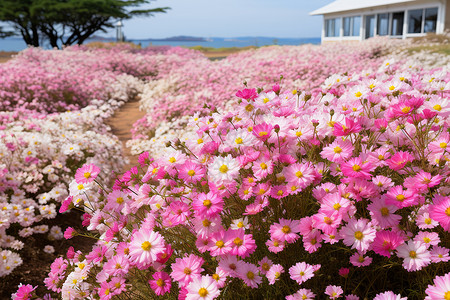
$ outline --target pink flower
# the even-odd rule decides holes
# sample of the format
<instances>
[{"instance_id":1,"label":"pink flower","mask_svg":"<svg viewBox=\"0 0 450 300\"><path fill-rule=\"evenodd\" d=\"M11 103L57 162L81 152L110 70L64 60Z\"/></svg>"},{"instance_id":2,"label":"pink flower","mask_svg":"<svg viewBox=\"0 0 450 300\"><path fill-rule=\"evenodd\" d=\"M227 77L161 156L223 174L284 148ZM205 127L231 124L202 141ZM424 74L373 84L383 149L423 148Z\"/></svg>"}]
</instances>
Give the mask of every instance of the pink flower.
<instances>
[{"instance_id":1,"label":"pink flower","mask_svg":"<svg viewBox=\"0 0 450 300\"><path fill-rule=\"evenodd\" d=\"M146 268L152 264L157 258L157 254L162 252L165 250L165 246L163 237L157 232L146 230L145 228L136 232L132 235L132 239L129 244L129 251L130 261L138 267L142 269Z\"/></svg>"},{"instance_id":2,"label":"pink flower","mask_svg":"<svg viewBox=\"0 0 450 300\"><path fill-rule=\"evenodd\" d=\"M291 165L285 169L284 173L287 181L291 184L295 185L297 189L303 189L311 184L315 178L314 170L311 164L307 163L295 164Z\"/></svg>"},{"instance_id":3,"label":"pink flower","mask_svg":"<svg viewBox=\"0 0 450 300\"><path fill-rule=\"evenodd\" d=\"M178 176L181 179L187 182L188 183L197 183L198 181L202 179L206 172L204 168L202 166L195 163L191 161L186 161L184 164L179 167Z\"/></svg>"},{"instance_id":4,"label":"pink flower","mask_svg":"<svg viewBox=\"0 0 450 300\"><path fill-rule=\"evenodd\" d=\"M220 295L220 291L217 286L217 283L211 276L207 275L196 278L193 278L192 282L189 283L186 287L187 291L186 300L210 300L214 299Z\"/></svg>"},{"instance_id":5,"label":"pink flower","mask_svg":"<svg viewBox=\"0 0 450 300\"><path fill-rule=\"evenodd\" d=\"M444 300L450 299L450 273L448 273L442 276L437 276L433 279L434 285L428 285L428 287L425 291L426 295L425 300L437 300L446 299Z\"/></svg>"},{"instance_id":6,"label":"pink flower","mask_svg":"<svg viewBox=\"0 0 450 300\"><path fill-rule=\"evenodd\" d=\"M359 121L355 121L349 118L345 118L345 125L343 125L338 122L335 123L334 126L333 134L336 136L346 136L352 133L356 133L362 130L361 125L357 122Z\"/></svg>"},{"instance_id":7,"label":"pink flower","mask_svg":"<svg viewBox=\"0 0 450 300\"><path fill-rule=\"evenodd\" d=\"M446 262L450 261L449 250L448 248L438 246L434 246L431 251L431 261L434 263L442 262Z\"/></svg>"},{"instance_id":8,"label":"pink flower","mask_svg":"<svg viewBox=\"0 0 450 300\"><path fill-rule=\"evenodd\" d=\"M406 163L411 162L414 160L414 156L407 152L401 151L397 151L391 158L387 160L386 161L390 169L397 171L403 168L406 164Z\"/></svg>"},{"instance_id":9,"label":"pink flower","mask_svg":"<svg viewBox=\"0 0 450 300\"><path fill-rule=\"evenodd\" d=\"M266 275L266 276L268 279L270 285L276 284L274 283L279 279L282 273L284 273L284 268L279 264L275 264L271 266Z\"/></svg>"},{"instance_id":10,"label":"pink flower","mask_svg":"<svg viewBox=\"0 0 450 300\"><path fill-rule=\"evenodd\" d=\"M402 266L409 272L421 270L424 266L428 265L431 261L430 257L431 257L430 253L427 249L426 245L420 242L410 241L401 245L397 249L397 256L404 259Z\"/></svg>"},{"instance_id":11,"label":"pink flower","mask_svg":"<svg viewBox=\"0 0 450 300\"><path fill-rule=\"evenodd\" d=\"M337 138L334 142L323 148L322 152L320 153L322 157L322 158L327 159L333 162L340 163L346 160L351 156L354 149L354 148L351 141L349 140L343 140L339 138Z\"/></svg>"},{"instance_id":12,"label":"pink flower","mask_svg":"<svg viewBox=\"0 0 450 300\"><path fill-rule=\"evenodd\" d=\"M366 179L370 180L372 176L369 172L372 172L375 168L370 162L359 157L353 157L346 162L341 164L340 168L344 176Z\"/></svg>"},{"instance_id":13,"label":"pink flower","mask_svg":"<svg viewBox=\"0 0 450 300\"><path fill-rule=\"evenodd\" d=\"M81 167L81 168L77 169L75 176L75 179L78 184L86 184L92 182L93 182L100 172L100 168L93 164L86 164Z\"/></svg>"},{"instance_id":14,"label":"pink flower","mask_svg":"<svg viewBox=\"0 0 450 300\"><path fill-rule=\"evenodd\" d=\"M213 217L217 215L222 211L224 202L223 203L223 199L213 192L207 193L209 194L201 193L196 197L192 203L192 206L196 212L201 217Z\"/></svg>"},{"instance_id":15,"label":"pink flower","mask_svg":"<svg viewBox=\"0 0 450 300\"><path fill-rule=\"evenodd\" d=\"M310 265L304 262L300 262L292 266L289 270L290 278L295 281L299 284L301 284L306 281L313 277L314 277L314 268Z\"/></svg>"},{"instance_id":16,"label":"pink flower","mask_svg":"<svg viewBox=\"0 0 450 300\"><path fill-rule=\"evenodd\" d=\"M149 280L149 283L152 289L158 296L163 295L170 291L171 287L171 279L169 275L165 272L161 271L162 272L157 272L153 274L153 280Z\"/></svg>"},{"instance_id":17,"label":"pink flower","mask_svg":"<svg viewBox=\"0 0 450 300\"><path fill-rule=\"evenodd\" d=\"M372 203L367 206L368 211L372 217L372 223L379 226L384 229L385 228L394 227L399 224L402 217L400 215L394 214L398 208L393 205L387 205L385 202L385 197L374 198Z\"/></svg>"},{"instance_id":18,"label":"pink flower","mask_svg":"<svg viewBox=\"0 0 450 300\"><path fill-rule=\"evenodd\" d=\"M442 179L442 176L440 175L433 176L429 173L422 170L420 170L416 175L416 176L405 179L404 186L409 189L413 189L418 191L420 192L424 192L428 190L430 188L435 186L439 184Z\"/></svg>"},{"instance_id":19,"label":"pink flower","mask_svg":"<svg viewBox=\"0 0 450 300\"><path fill-rule=\"evenodd\" d=\"M296 292L296 293L292 295L288 295L286 298L286 300L300 300L298 299L307 300L313 300L315 297L316 296L311 290L307 289L301 289Z\"/></svg>"},{"instance_id":20,"label":"pink flower","mask_svg":"<svg viewBox=\"0 0 450 300\"><path fill-rule=\"evenodd\" d=\"M288 243L292 243L296 241L299 237L298 233L299 233L300 229L299 228L299 221L297 220L293 220L281 219L280 218L279 223L275 223L270 226L270 228L269 232L272 239L275 239L282 242L286 241Z\"/></svg>"},{"instance_id":21,"label":"pink flower","mask_svg":"<svg viewBox=\"0 0 450 300\"><path fill-rule=\"evenodd\" d=\"M265 141L270 137L273 126L264 122L253 127L253 135L255 136L262 141Z\"/></svg>"},{"instance_id":22,"label":"pink flower","mask_svg":"<svg viewBox=\"0 0 450 300\"><path fill-rule=\"evenodd\" d=\"M330 285L326 287L325 294L329 296L331 300L332 299L336 299L340 297L343 293L343 291L341 287L339 286Z\"/></svg>"},{"instance_id":23,"label":"pink flower","mask_svg":"<svg viewBox=\"0 0 450 300\"><path fill-rule=\"evenodd\" d=\"M375 253L388 257L390 257L392 253L400 244L404 243L404 241L399 235L394 232L390 231L378 231L374 240L372 244L372 249Z\"/></svg>"},{"instance_id":24,"label":"pink flower","mask_svg":"<svg viewBox=\"0 0 450 300\"><path fill-rule=\"evenodd\" d=\"M258 96L258 95L255 88L251 89L246 89L248 88L241 90L236 93L236 96L243 99L249 100L253 100L257 98Z\"/></svg>"},{"instance_id":25,"label":"pink flower","mask_svg":"<svg viewBox=\"0 0 450 300\"><path fill-rule=\"evenodd\" d=\"M418 204L417 200L418 200L417 196L415 192L411 190L404 190L402 186L400 184L389 189L386 195L385 201L387 205L394 205L400 208L412 206Z\"/></svg>"},{"instance_id":26,"label":"pink flower","mask_svg":"<svg viewBox=\"0 0 450 300\"><path fill-rule=\"evenodd\" d=\"M443 229L450 232L450 197L444 197L440 195L436 195L433 199L433 203L429 207L429 213L431 218L436 221L441 225Z\"/></svg>"},{"instance_id":27,"label":"pink flower","mask_svg":"<svg viewBox=\"0 0 450 300\"><path fill-rule=\"evenodd\" d=\"M401 295L398 295L394 293L391 291L387 291L382 293L377 294L373 300L407 300L407 297L401 297Z\"/></svg>"},{"instance_id":28,"label":"pink flower","mask_svg":"<svg viewBox=\"0 0 450 300\"><path fill-rule=\"evenodd\" d=\"M12 299L19 300L26 300L31 299L33 291L37 288L37 286L35 287L29 284L25 285L19 284L18 289L15 294L12 295Z\"/></svg>"},{"instance_id":29,"label":"pink flower","mask_svg":"<svg viewBox=\"0 0 450 300\"><path fill-rule=\"evenodd\" d=\"M230 254L239 256L243 258L250 256L256 249L256 243L253 238L252 234L245 234L245 230L242 228L235 230L229 230L227 233L232 241L231 246L231 250Z\"/></svg>"},{"instance_id":30,"label":"pink flower","mask_svg":"<svg viewBox=\"0 0 450 300\"><path fill-rule=\"evenodd\" d=\"M368 256L363 256L365 255L359 252L355 252L350 258L350 263L355 266L357 267L361 267L370 265L372 261L372 258Z\"/></svg>"},{"instance_id":31,"label":"pink flower","mask_svg":"<svg viewBox=\"0 0 450 300\"><path fill-rule=\"evenodd\" d=\"M205 270L201 267L204 262L204 258L191 254L183 258L176 258L175 263L171 264L172 271L170 275L176 281L178 281L181 286L185 286L195 279L200 280L201 278L201 274L199 274Z\"/></svg>"},{"instance_id":32,"label":"pink flower","mask_svg":"<svg viewBox=\"0 0 450 300\"><path fill-rule=\"evenodd\" d=\"M376 234L376 230L372 226L366 219L361 219L357 220L351 218L347 225L344 226L339 232L340 236L342 236L344 244L353 248L359 251L364 252L369 249L370 244L375 238Z\"/></svg>"},{"instance_id":33,"label":"pink flower","mask_svg":"<svg viewBox=\"0 0 450 300\"><path fill-rule=\"evenodd\" d=\"M254 265L250 263L245 263L239 273L239 277L243 280L246 285L252 288L258 288L258 286L262 281L262 277L258 275L259 273L257 266Z\"/></svg>"},{"instance_id":34,"label":"pink flower","mask_svg":"<svg viewBox=\"0 0 450 300\"><path fill-rule=\"evenodd\" d=\"M75 236L77 235L77 233L75 229L71 227L69 227L65 230L64 234L64 238L66 239L70 239Z\"/></svg>"}]
</instances>

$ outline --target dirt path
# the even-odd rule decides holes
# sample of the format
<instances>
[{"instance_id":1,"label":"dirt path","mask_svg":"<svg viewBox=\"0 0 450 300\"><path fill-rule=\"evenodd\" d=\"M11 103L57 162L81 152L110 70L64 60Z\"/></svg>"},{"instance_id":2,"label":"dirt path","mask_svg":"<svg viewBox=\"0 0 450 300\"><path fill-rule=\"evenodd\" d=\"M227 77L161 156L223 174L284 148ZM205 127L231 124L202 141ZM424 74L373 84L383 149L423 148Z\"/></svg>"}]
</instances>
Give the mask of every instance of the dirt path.
<instances>
[{"instance_id":1,"label":"dirt path","mask_svg":"<svg viewBox=\"0 0 450 300\"><path fill-rule=\"evenodd\" d=\"M126 147L126 142L132 138L131 130L133 123L144 116L146 113L139 110L139 100L137 97L136 99L129 101L119 108L112 117L105 121L112 129L112 133L117 136L122 143L125 157L129 158L130 161L131 162L124 167L124 171L129 170L133 166L138 164L137 160L137 156L131 156L130 149Z\"/></svg>"}]
</instances>

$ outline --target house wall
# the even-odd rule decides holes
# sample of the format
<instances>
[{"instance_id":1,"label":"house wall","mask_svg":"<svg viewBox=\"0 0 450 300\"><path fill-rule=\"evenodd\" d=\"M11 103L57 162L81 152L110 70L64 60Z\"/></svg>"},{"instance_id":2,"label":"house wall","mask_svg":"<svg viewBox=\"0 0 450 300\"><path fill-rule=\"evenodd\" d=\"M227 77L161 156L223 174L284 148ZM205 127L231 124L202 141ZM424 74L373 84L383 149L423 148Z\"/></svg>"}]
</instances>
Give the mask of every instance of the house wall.
<instances>
[{"instance_id":1,"label":"house wall","mask_svg":"<svg viewBox=\"0 0 450 300\"><path fill-rule=\"evenodd\" d=\"M389 5L385 5L377 7L344 12L332 13L324 15L322 31L322 42L356 40L363 40L365 33L365 16L382 13L388 13L418 9L426 7L439 7L438 21L437 28L437 33L441 33L445 29L450 30L450 0L420 0L413 3L406 3ZM341 37L325 37L325 20L335 18L351 17L352 16L362 16L360 32L360 36L354 37L342 37L342 29L341 32ZM420 36L425 34L407 34L407 14L405 14L404 27L404 33L403 38L409 37Z\"/></svg>"},{"instance_id":2,"label":"house wall","mask_svg":"<svg viewBox=\"0 0 450 300\"><path fill-rule=\"evenodd\" d=\"M444 30L450 31L450 0L446 0L446 6L445 15Z\"/></svg>"}]
</instances>

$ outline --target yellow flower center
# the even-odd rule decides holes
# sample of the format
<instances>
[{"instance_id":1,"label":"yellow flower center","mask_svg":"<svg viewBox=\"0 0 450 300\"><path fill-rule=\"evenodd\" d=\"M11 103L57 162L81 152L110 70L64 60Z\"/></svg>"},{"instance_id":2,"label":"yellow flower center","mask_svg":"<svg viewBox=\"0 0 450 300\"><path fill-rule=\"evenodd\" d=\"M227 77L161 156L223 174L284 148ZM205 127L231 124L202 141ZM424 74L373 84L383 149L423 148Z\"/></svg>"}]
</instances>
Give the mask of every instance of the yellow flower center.
<instances>
[{"instance_id":1,"label":"yellow flower center","mask_svg":"<svg viewBox=\"0 0 450 300\"><path fill-rule=\"evenodd\" d=\"M220 172L223 173L227 173L228 171L228 166L224 164L225 165L222 165L219 169Z\"/></svg>"},{"instance_id":2,"label":"yellow flower center","mask_svg":"<svg viewBox=\"0 0 450 300\"><path fill-rule=\"evenodd\" d=\"M365 259L364 258L363 256L359 256L358 258L358 262L363 263Z\"/></svg>"},{"instance_id":3,"label":"yellow flower center","mask_svg":"<svg viewBox=\"0 0 450 300\"><path fill-rule=\"evenodd\" d=\"M245 109L247 112L251 112L253 109L254 108L253 105L249 104L247 105L246 105Z\"/></svg>"},{"instance_id":4,"label":"yellow flower center","mask_svg":"<svg viewBox=\"0 0 450 300\"><path fill-rule=\"evenodd\" d=\"M277 193L278 196L282 196L283 194L283 190L278 190Z\"/></svg>"},{"instance_id":5,"label":"yellow flower center","mask_svg":"<svg viewBox=\"0 0 450 300\"><path fill-rule=\"evenodd\" d=\"M203 226L205 227L209 227L211 223L208 219L204 219L202 222Z\"/></svg>"},{"instance_id":6,"label":"yellow flower center","mask_svg":"<svg viewBox=\"0 0 450 300\"><path fill-rule=\"evenodd\" d=\"M414 251L410 251L409 254L410 258L414 258L413 259L417 257L417 253Z\"/></svg>"},{"instance_id":7,"label":"yellow flower center","mask_svg":"<svg viewBox=\"0 0 450 300\"><path fill-rule=\"evenodd\" d=\"M411 109L411 107L406 106L404 107L400 110L404 113L409 113Z\"/></svg>"},{"instance_id":8,"label":"yellow flower center","mask_svg":"<svg viewBox=\"0 0 450 300\"><path fill-rule=\"evenodd\" d=\"M425 218L424 221L425 224L430 225L432 221L431 218Z\"/></svg>"},{"instance_id":9,"label":"yellow flower center","mask_svg":"<svg viewBox=\"0 0 450 300\"><path fill-rule=\"evenodd\" d=\"M285 225L286 226L283 226L281 231L285 234L287 234L291 232L291 230L289 226Z\"/></svg>"},{"instance_id":10,"label":"yellow flower center","mask_svg":"<svg viewBox=\"0 0 450 300\"><path fill-rule=\"evenodd\" d=\"M193 170L189 170L187 173L188 175L192 177L193 176L195 175L195 171Z\"/></svg>"},{"instance_id":11,"label":"yellow flower center","mask_svg":"<svg viewBox=\"0 0 450 300\"><path fill-rule=\"evenodd\" d=\"M270 101L269 98L268 99L267 97L263 99L263 103L265 104L269 102Z\"/></svg>"},{"instance_id":12,"label":"yellow flower center","mask_svg":"<svg viewBox=\"0 0 450 300\"><path fill-rule=\"evenodd\" d=\"M397 201L401 201L400 202L404 201L405 197L403 194L400 194L396 196Z\"/></svg>"},{"instance_id":13,"label":"yellow flower center","mask_svg":"<svg viewBox=\"0 0 450 300\"><path fill-rule=\"evenodd\" d=\"M205 297L209 294L207 289L203 288L200 288L198 292L198 293L200 296L201 297Z\"/></svg>"},{"instance_id":14,"label":"yellow flower center","mask_svg":"<svg viewBox=\"0 0 450 300\"><path fill-rule=\"evenodd\" d=\"M201 138L197 140L198 145L199 144L202 144L203 142L203 140Z\"/></svg>"},{"instance_id":15,"label":"yellow flower center","mask_svg":"<svg viewBox=\"0 0 450 300\"><path fill-rule=\"evenodd\" d=\"M247 278L251 280L253 280L255 278L255 274L251 271L247 272Z\"/></svg>"},{"instance_id":16,"label":"yellow flower center","mask_svg":"<svg viewBox=\"0 0 450 300\"><path fill-rule=\"evenodd\" d=\"M450 291L447 291L444 295L444 299L446 300L450 300Z\"/></svg>"},{"instance_id":17,"label":"yellow flower center","mask_svg":"<svg viewBox=\"0 0 450 300\"><path fill-rule=\"evenodd\" d=\"M176 161L177 160L173 157L170 157L169 162L171 163L175 163Z\"/></svg>"},{"instance_id":18,"label":"yellow flower center","mask_svg":"<svg viewBox=\"0 0 450 300\"><path fill-rule=\"evenodd\" d=\"M80 190L84 189L84 188L83 184L79 184L77 187L79 191Z\"/></svg>"},{"instance_id":19,"label":"yellow flower center","mask_svg":"<svg viewBox=\"0 0 450 300\"><path fill-rule=\"evenodd\" d=\"M310 245L314 245L318 242L317 241L314 237L313 239L311 239L310 243L312 244Z\"/></svg>"},{"instance_id":20,"label":"yellow flower center","mask_svg":"<svg viewBox=\"0 0 450 300\"><path fill-rule=\"evenodd\" d=\"M244 223L240 221L240 222L237 223L237 227L240 228L244 227Z\"/></svg>"},{"instance_id":21,"label":"yellow flower center","mask_svg":"<svg viewBox=\"0 0 450 300\"><path fill-rule=\"evenodd\" d=\"M144 251L148 251L150 250L152 246L150 242L146 241L142 243L141 247Z\"/></svg>"},{"instance_id":22,"label":"yellow flower center","mask_svg":"<svg viewBox=\"0 0 450 300\"><path fill-rule=\"evenodd\" d=\"M299 137L303 135L301 131L297 131L296 134L297 137Z\"/></svg>"},{"instance_id":23,"label":"yellow flower center","mask_svg":"<svg viewBox=\"0 0 450 300\"><path fill-rule=\"evenodd\" d=\"M301 171L297 171L295 174L298 178L302 178L303 177L303 173Z\"/></svg>"},{"instance_id":24,"label":"yellow flower center","mask_svg":"<svg viewBox=\"0 0 450 300\"><path fill-rule=\"evenodd\" d=\"M215 243L218 248L220 248L224 247L224 242L221 240L220 240Z\"/></svg>"},{"instance_id":25,"label":"yellow flower center","mask_svg":"<svg viewBox=\"0 0 450 300\"><path fill-rule=\"evenodd\" d=\"M341 148L338 146L334 148L334 152L338 154L342 152L342 148Z\"/></svg>"},{"instance_id":26,"label":"yellow flower center","mask_svg":"<svg viewBox=\"0 0 450 300\"><path fill-rule=\"evenodd\" d=\"M276 248L277 247L279 246L279 242L278 241L274 241L273 244Z\"/></svg>"},{"instance_id":27,"label":"yellow flower center","mask_svg":"<svg viewBox=\"0 0 450 300\"><path fill-rule=\"evenodd\" d=\"M445 214L449 217L450 217L450 206L445 210Z\"/></svg>"},{"instance_id":28,"label":"yellow flower center","mask_svg":"<svg viewBox=\"0 0 450 300\"><path fill-rule=\"evenodd\" d=\"M267 165L265 163L261 163L260 165L261 169L266 170L267 169Z\"/></svg>"},{"instance_id":29,"label":"yellow flower center","mask_svg":"<svg viewBox=\"0 0 450 300\"><path fill-rule=\"evenodd\" d=\"M110 289L106 289L104 292L105 295L109 295L110 291Z\"/></svg>"},{"instance_id":30,"label":"yellow flower center","mask_svg":"<svg viewBox=\"0 0 450 300\"><path fill-rule=\"evenodd\" d=\"M362 168L358 165L353 165L352 169L356 172L357 172Z\"/></svg>"},{"instance_id":31,"label":"yellow flower center","mask_svg":"<svg viewBox=\"0 0 450 300\"><path fill-rule=\"evenodd\" d=\"M339 203L335 203L333 206L333 207L335 210L339 210L341 207L341 205Z\"/></svg>"},{"instance_id":32,"label":"yellow flower center","mask_svg":"<svg viewBox=\"0 0 450 300\"><path fill-rule=\"evenodd\" d=\"M268 271L270 269L270 265L267 263L263 263L262 266L261 266L264 271Z\"/></svg>"},{"instance_id":33,"label":"yellow flower center","mask_svg":"<svg viewBox=\"0 0 450 300\"><path fill-rule=\"evenodd\" d=\"M394 89L395 91L395 86L391 85L389 88L389 90L393 91Z\"/></svg>"},{"instance_id":34,"label":"yellow flower center","mask_svg":"<svg viewBox=\"0 0 450 300\"><path fill-rule=\"evenodd\" d=\"M259 136L262 136L260 137L268 135L268 133L264 131L260 131L262 132L259 132Z\"/></svg>"},{"instance_id":35,"label":"yellow flower center","mask_svg":"<svg viewBox=\"0 0 450 300\"><path fill-rule=\"evenodd\" d=\"M164 282L160 277L156 282L156 284L160 287L164 286Z\"/></svg>"},{"instance_id":36,"label":"yellow flower center","mask_svg":"<svg viewBox=\"0 0 450 300\"><path fill-rule=\"evenodd\" d=\"M374 84L370 84L369 87L371 89L375 88L375 85Z\"/></svg>"},{"instance_id":37,"label":"yellow flower center","mask_svg":"<svg viewBox=\"0 0 450 300\"><path fill-rule=\"evenodd\" d=\"M236 138L235 141L236 144L242 144L243 143L243 139L239 137L240 138Z\"/></svg>"},{"instance_id":38,"label":"yellow flower center","mask_svg":"<svg viewBox=\"0 0 450 300\"><path fill-rule=\"evenodd\" d=\"M275 275L275 279L277 279L281 276L280 272L276 272Z\"/></svg>"},{"instance_id":39,"label":"yellow flower center","mask_svg":"<svg viewBox=\"0 0 450 300\"><path fill-rule=\"evenodd\" d=\"M423 240L425 243L430 243L431 241L431 239L427 237L424 237Z\"/></svg>"},{"instance_id":40,"label":"yellow flower center","mask_svg":"<svg viewBox=\"0 0 450 300\"><path fill-rule=\"evenodd\" d=\"M82 175L87 179L90 178L91 174L90 172L86 172Z\"/></svg>"},{"instance_id":41,"label":"yellow flower center","mask_svg":"<svg viewBox=\"0 0 450 300\"><path fill-rule=\"evenodd\" d=\"M359 90L356 94L355 92L355 96L358 98L362 96L362 94Z\"/></svg>"},{"instance_id":42,"label":"yellow flower center","mask_svg":"<svg viewBox=\"0 0 450 300\"><path fill-rule=\"evenodd\" d=\"M381 211L382 216L388 216L389 214L389 209L386 207L382 207L380 211Z\"/></svg>"},{"instance_id":43,"label":"yellow flower center","mask_svg":"<svg viewBox=\"0 0 450 300\"><path fill-rule=\"evenodd\" d=\"M329 224L333 223L332 222L331 218L327 217L324 217L324 222L329 225Z\"/></svg>"},{"instance_id":44,"label":"yellow flower center","mask_svg":"<svg viewBox=\"0 0 450 300\"><path fill-rule=\"evenodd\" d=\"M192 270L186 267L183 271L185 273L183 274L190 275L192 271L190 271Z\"/></svg>"},{"instance_id":45,"label":"yellow flower center","mask_svg":"<svg viewBox=\"0 0 450 300\"><path fill-rule=\"evenodd\" d=\"M442 107L438 104L437 104L433 106L433 110L434 109L438 111L441 111L442 109Z\"/></svg>"},{"instance_id":46,"label":"yellow flower center","mask_svg":"<svg viewBox=\"0 0 450 300\"><path fill-rule=\"evenodd\" d=\"M439 144L440 148L445 149L447 147L447 143L443 142L442 142Z\"/></svg>"},{"instance_id":47,"label":"yellow flower center","mask_svg":"<svg viewBox=\"0 0 450 300\"><path fill-rule=\"evenodd\" d=\"M118 204L122 204L124 201L123 197L118 197L116 200L116 201Z\"/></svg>"},{"instance_id":48,"label":"yellow flower center","mask_svg":"<svg viewBox=\"0 0 450 300\"><path fill-rule=\"evenodd\" d=\"M363 237L363 233L361 231L357 231L354 233L354 237L358 240L361 240Z\"/></svg>"},{"instance_id":49,"label":"yellow flower center","mask_svg":"<svg viewBox=\"0 0 450 300\"><path fill-rule=\"evenodd\" d=\"M212 277L214 280L218 281L220 278L221 277L217 274L213 274Z\"/></svg>"},{"instance_id":50,"label":"yellow flower center","mask_svg":"<svg viewBox=\"0 0 450 300\"><path fill-rule=\"evenodd\" d=\"M203 205L208 208L210 208L212 204L210 200L208 199L207 199L203 201Z\"/></svg>"},{"instance_id":51,"label":"yellow flower center","mask_svg":"<svg viewBox=\"0 0 450 300\"><path fill-rule=\"evenodd\" d=\"M300 276L304 276L305 274L302 270L299 274Z\"/></svg>"},{"instance_id":52,"label":"yellow flower center","mask_svg":"<svg viewBox=\"0 0 450 300\"><path fill-rule=\"evenodd\" d=\"M236 237L233 242L236 246L242 246L243 244L243 240L238 237Z\"/></svg>"}]
</instances>

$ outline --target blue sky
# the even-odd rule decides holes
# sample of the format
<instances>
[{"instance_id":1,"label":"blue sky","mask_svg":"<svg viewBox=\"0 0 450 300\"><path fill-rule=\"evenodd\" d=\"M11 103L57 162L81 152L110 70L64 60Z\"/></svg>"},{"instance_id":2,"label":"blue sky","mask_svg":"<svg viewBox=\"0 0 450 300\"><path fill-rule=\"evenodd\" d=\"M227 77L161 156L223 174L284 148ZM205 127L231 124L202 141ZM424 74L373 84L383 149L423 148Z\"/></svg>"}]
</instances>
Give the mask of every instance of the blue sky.
<instances>
[{"instance_id":1,"label":"blue sky","mask_svg":"<svg viewBox=\"0 0 450 300\"><path fill-rule=\"evenodd\" d=\"M156 14L152 17L146 18L142 17L124 21L123 31L127 39L152 38L160 38L181 35L208 37L230 37L247 36L288 37L320 37L322 22L322 16L309 16L309 12L332 2L331 0L202 0L153 0L150 5L139 7L162 7L167 6L172 8L165 14ZM115 33L111 32L107 36L115 36Z\"/></svg>"}]
</instances>

